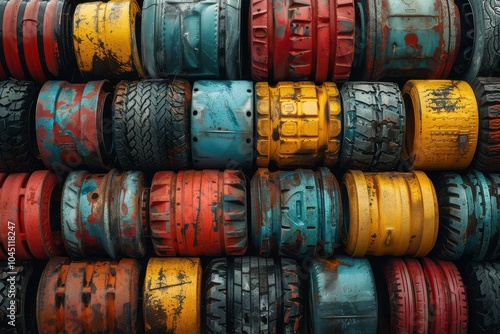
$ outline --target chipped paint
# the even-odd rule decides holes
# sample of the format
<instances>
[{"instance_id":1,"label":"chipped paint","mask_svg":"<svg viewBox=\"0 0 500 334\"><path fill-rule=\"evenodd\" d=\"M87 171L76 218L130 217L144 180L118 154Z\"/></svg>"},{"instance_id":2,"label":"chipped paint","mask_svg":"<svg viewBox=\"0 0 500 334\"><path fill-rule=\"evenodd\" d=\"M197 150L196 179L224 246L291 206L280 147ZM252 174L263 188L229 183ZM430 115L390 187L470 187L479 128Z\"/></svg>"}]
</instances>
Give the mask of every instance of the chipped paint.
<instances>
[{"instance_id":1,"label":"chipped paint","mask_svg":"<svg viewBox=\"0 0 500 334\"><path fill-rule=\"evenodd\" d=\"M146 225L143 202L145 183L143 173L132 171L123 172L113 169L107 174L92 174L82 171L73 172L69 174L63 187L61 211L62 223L62 230L65 246L70 256L77 258L84 258L101 257L105 254L114 260L123 256L141 258L145 253L144 226Z\"/></svg>"},{"instance_id":2,"label":"chipped paint","mask_svg":"<svg viewBox=\"0 0 500 334\"><path fill-rule=\"evenodd\" d=\"M260 256L270 256L279 255L297 257L322 255L331 256L340 242L340 227L342 223L342 211L339 185L332 173L325 168L319 168L318 173L311 170L283 171L272 173L265 169L258 169L251 182L252 221L251 229L253 244Z\"/></svg>"}]
</instances>

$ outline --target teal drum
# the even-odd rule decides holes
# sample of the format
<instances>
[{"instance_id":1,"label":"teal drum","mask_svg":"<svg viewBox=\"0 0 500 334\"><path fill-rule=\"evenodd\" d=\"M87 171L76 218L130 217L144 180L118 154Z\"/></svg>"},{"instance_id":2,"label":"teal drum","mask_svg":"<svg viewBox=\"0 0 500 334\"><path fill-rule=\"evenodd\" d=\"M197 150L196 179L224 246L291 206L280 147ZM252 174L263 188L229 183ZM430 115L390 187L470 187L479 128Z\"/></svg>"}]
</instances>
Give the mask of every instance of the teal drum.
<instances>
[{"instance_id":1,"label":"teal drum","mask_svg":"<svg viewBox=\"0 0 500 334\"><path fill-rule=\"evenodd\" d=\"M327 168L321 167L316 172L311 170L279 171L273 173L266 169L258 169L251 182L252 222L251 229L253 245L260 256L266 257L280 255L294 257L331 256L335 248L339 246L339 233L342 222L342 209L339 185L334 175Z\"/></svg>"},{"instance_id":2,"label":"teal drum","mask_svg":"<svg viewBox=\"0 0 500 334\"><path fill-rule=\"evenodd\" d=\"M253 121L254 117L253 98L253 84L249 81L196 81L193 87L191 114L191 147L193 166L198 169L210 168L225 169L251 168L253 164L253 139Z\"/></svg>"},{"instance_id":3,"label":"teal drum","mask_svg":"<svg viewBox=\"0 0 500 334\"><path fill-rule=\"evenodd\" d=\"M351 79L375 81L384 78L439 79L448 77L458 53L460 44L460 16L459 11L453 0L431 0L427 1L411 0L356 0L356 51Z\"/></svg>"},{"instance_id":4,"label":"teal drum","mask_svg":"<svg viewBox=\"0 0 500 334\"><path fill-rule=\"evenodd\" d=\"M239 79L241 75L240 33L241 29L241 0L144 0L142 10L142 60L149 78L162 78L170 76L205 79Z\"/></svg>"},{"instance_id":5,"label":"teal drum","mask_svg":"<svg viewBox=\"0 0 500 334\"><path fill-rule=\"evenodd\" d=\"M313 259L310 269L309 292L309 325L311 333L373 333L377 333L378 319L378 305L375 281L372 269L368 260L364 258L351 258L344 256L340 256L330 259Z\"/></svg>"}]
</instances>

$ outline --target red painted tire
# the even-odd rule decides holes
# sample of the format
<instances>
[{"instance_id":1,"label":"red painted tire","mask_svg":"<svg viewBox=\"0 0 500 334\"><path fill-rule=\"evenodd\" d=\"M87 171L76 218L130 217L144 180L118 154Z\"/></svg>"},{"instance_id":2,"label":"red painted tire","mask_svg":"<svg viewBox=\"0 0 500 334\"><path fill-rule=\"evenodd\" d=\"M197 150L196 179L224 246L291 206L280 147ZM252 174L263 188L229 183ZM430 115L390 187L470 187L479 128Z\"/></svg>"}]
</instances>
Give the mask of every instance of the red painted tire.
<instances>
[{"instance_id":1,"label":"red painted tire","mask_svg":"<svg viewBox=\"0 0 500 334\"><path fill-rule=\"evenodd\" d=\"M349 78L354 55L354 1L329 1L309 0L298 2L291 2L283 0L252 0L250 4L249 19L249 35L252 76L256 81L311 80L322 82L329 80L345 80Z\"/></svg>"},{"instance_id":2,"label":"red painted tire","mask_svg":"<svg viewBox=\"0 0 500 334\"><path fill-rule=\"evenodd\" d=\"M22 80L27 79L42 83L54 78L69 77L72 73L74 60L70 22L74 9L72 0L11 0L0 3L0 16L2 32L0 34L0 78L5 79L9 77Z\"/></svg>"},{"instance_id":3,"label":"red painted tire","mask_svg":"<svg viewBox=\"0 0 500 334\"><path fill-rule=\"evenodd\" d=\"M440 260L435 260L435 262L445 276L448 286L447 293L448 291L449 323L448 333L461 333L466 334L468 329L468 311L467 296L464 283L460 274L457 268L453 263Z\"/></svg>"},{"instance_id":4,"label":"red painted tire","mask_svg":"<svg viewBox=\"0 0 500 334\"><path fill-rule=\"evenodd\" d=\"M2 247L0 247L0 261L7 261L8 257L9 257L7 253L9 251L8 247L6 248L7 245L3 245L3 241L2 239L7 235L8 238L8 232L4 234L3 227L4 223L3 225L0 221L0 235L2 236L0 240L0 244L2 244ZM0 173L0 198L2 191L4 182L8 175L9 174L4 173ZM0 214L0 219L1 217L1 212Z\"/></svg>"},{"instance_id":5,"label":"red painted tire","mask_svg":"<svg viewBox=\"0 0 500 334\"><path fill-rule=\"evenodd\" d=\"M48 171L37 171L30 175L26 173L11 174L4 180L0 197L0 244L7 250L13 241L8 238L15 239L15 256L17 260L44 259L59 255L64 251L60 231L52 231L51 222L54 213L52 204L57 202L57 188L59 183L55 175Z\"/></svg>"},{"instance_id":6,"label":"red painted tire","mask_svg":"<svg viewBox=\"0 0 500 334\"><path fill-rule=\"evenodd\" d=\"M191 256L244 255L247 246L246 183L243 172L229 170L222 172L210 170L199 171L163 172L156 173L153 179L150 191L149 209L151 236L156 253L160 256Z\"/></svg>"},{"instance_id":7,"label":"red painted tire","mask_svg":"<svg viewBox=\"0 0 500 334\"><path fill-rule=\"evenodd\" d=\"M447 333L449 325L449 305L447 293L447 286L446 277L435 262L427 258L421 258L421 264L424 272L427 289L429 305L429 331L432 333Z\"/></svg>"},{"instance_id":8,"label":"red painted tire","mask_svg":"<svg viewBox=\"0 0 500 334\"><path fill-rule=\"evenodd\" d=\"M415 302L412 282L404 261L399 258L393 258L387 262L384 268L384 275L389 291L390 309L391 333L408 333L413 332L414 326Z\"/></svg>"},{"instance_id":9,"label":"red painted tire","mask_svg":"<svg viewBox=\"0 0 500 334\"><path fill-rule=\"evenodd\" d=\"M415 307L414 328L415 333L426 333L428 326L429 312L428 297L426 287L424 272L418 260L413 258L405 258L404 261L409 276L411 281L412 291L413 289Z\"/></svg>"}]
</instances>

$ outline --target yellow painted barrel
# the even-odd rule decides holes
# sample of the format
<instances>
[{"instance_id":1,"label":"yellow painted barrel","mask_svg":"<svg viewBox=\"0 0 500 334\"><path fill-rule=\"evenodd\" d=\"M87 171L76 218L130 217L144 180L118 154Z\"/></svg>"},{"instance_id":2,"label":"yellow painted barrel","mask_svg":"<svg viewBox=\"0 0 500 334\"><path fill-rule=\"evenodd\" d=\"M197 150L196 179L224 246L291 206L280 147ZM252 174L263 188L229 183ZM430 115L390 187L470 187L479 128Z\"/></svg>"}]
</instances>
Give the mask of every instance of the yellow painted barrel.
<instances>
[{"instance_id":1,"label":"yellow painted barrel","mask_svg":"<svg viewBox=\"0 0 500 334\"><path fill-rule=\"evenodd\" d=\"M108 2L89 2L79 4L76 8L73 20L73 40L77 65L83 77L88 80L109 78L124 79L136 79L140 77L144 77L144 73L140 58L140 35L139 30L141 23L141 10L136 0L112 0Z\"/></svg>"},{"instance_id":2,"label":"yellow painted barrel","mask_svg":"<svg viewBox=\"0 0 500 334\"><path fill-rule=\"evenodd\" d=\"M201 263L199 258L151 258L147 266L144 284L143 305L145 332L150 333L178 333L197 334L201 332L200 322L201 302L201 288L202 272Z\"/></svg>"},{"instance_id":3,"label":"yellow painted barrel","mask_svg":"<svg viewBox=\"0 0 500 334\"><path fill-rule=\"evenodd\" d=\"M406 139L402 157L407 163L409 169L439 170L446 169L457 170L467 168L473 159L478 140L479 122L478 108L474 92L469 84L464 81L438 80L409 80L403 88L403 95L407 116Z\"/></svg>"},{"instance_id":4,"label":"yellow painted barrel","mask_svg":"<svg viewBox=\"0 0 500 334\"><path fill-rule=\"evenodd\" d=\"M356 257L371 255L381 256L385 255L400 256L404 255L417 256L425 256L432 250L437 238L439 218L437 196L433 185L424 172L416 171L405 173L398 172L366 173L355 170L345 172L341 185L344 215L342 233L342 240L347 254Z\"/></svg>"}]
</instances>

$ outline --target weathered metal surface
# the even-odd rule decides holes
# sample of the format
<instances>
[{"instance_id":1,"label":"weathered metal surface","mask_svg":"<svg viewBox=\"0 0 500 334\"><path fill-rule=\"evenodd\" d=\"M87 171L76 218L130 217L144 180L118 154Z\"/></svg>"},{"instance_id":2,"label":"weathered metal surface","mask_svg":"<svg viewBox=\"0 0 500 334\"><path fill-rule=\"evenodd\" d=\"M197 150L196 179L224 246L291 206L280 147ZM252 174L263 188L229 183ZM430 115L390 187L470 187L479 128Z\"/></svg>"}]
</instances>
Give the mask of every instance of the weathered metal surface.
<instances>
[{"instance_id":1,"label":"weathered metal surface","mask_svg":"<svg viewBox=\"0 0 500 334\"><path fill-rule=\"evenodd\" d=\"M49 81L42 88L39 95L36 110L36 132L38 148L41 159L47 168L64 172L80 168L88 168L98 170L108 170L115 160L114 155L113 137L111 119L111 103L112 99L111 86L108 81L93 81L86 84L74 84L64 81Z\"/></svg>"},{"instance_id":2,"label":"weathered metal surface","mask_svg":"<svg viewBox=\"0 0 500 334\"><path fill-rule=\"evenodd\" d=\"M379 80L383 78L413 78L434 79L447 78L455 60L460 46L460 18L458 8L452 0L435 0L429 1L407 0L402 4L400 0L357 0L357 47L362 60L358 60L353 71L355 77L364 80Z\"/></svg>"},{"instance_id":3,"label":"weathered metal surface","mask_svg":"<svg viewBox=\"0 0 500 334\"><path fill-rule=\"evenodd\" d=\"M344 210L342 238L346 253L351 256L362 257L366 255L425 256L432 250L437 238L439 222L438 203L436 193L432 182L423 172L415 171L408 173L391 172L375 173L364 173L360 171L350 170L345 173L341 184Z\"/></svg>"},{"instance_id":4,"label":"weathered metal surface","mask_svg":"<svg viewBox=\"0 0 500 334\"><path fill-rule=\"evenodd\" d=\"M77 261L73 262L68 258L57 257L50 260L45 269L40 280L38 291L36 308L38 328L40 333L99 333L107 332L124 333L139 333L138 319L139 299L139 285L140 265L136 260L128 259L123 259L119 261Z\"/></svg>"},{"instance_id":5,"label":"weathered metal surface","mask_svg":"<svg viewBox=\"0 0 500 334\"><path fill-rule=\"evenodd\" d=\"M59 201L57 187L59 183L55 175L48 171L37 171L31 174L22 173L6 175L0 173L0 183L2 183L0 195L0 260L7 260L8 253L14 251L16 260L45 259L62 254L63 246L60 232L52 228L56 223L54 213L54 204Z\"/></svg>"},{"instance_id":6,"label":"weathered metal surface","mask_svg":"<svg viewBox=\"0 0 500 334\"><path fill-rule=\"evenodd\" d=\"M374 276L369 261L365 259L350 258L345 256L340 256L327 260L313 259L310 269L309 290L309 306L311 329L316 333L377 333L378 313L377 295Z\"/></svg>"},{"instance_id":7,"label":"weathered metal surface","mask_svg":"<svg viewBox=\"0 0 500 334\"><path fill-rule=\"evenodd\" d=\"M161 256L194 256L243 255L247 248L246 180L243 172L229 170L222 172L211 170L202 171L182 171L177 174L170 172L160 172L156 173L151 184L149 206L149 221L151 232L151 236L156 253Z\"/></svg>"},{"instance_id":8,"label":"weathered metal surface","mask_svg":"<svg viewBox=\"0 0 500 334\"><path fill-rule=\"evenodd\" d=\"M269 172L267 169L258 169L251 182L252 224L251 228L253 245L258 252L259 256L267 256L281 255L295 257L299 256L332 255L335 247L340 245L340 227L342 223L342 204L339 186L333 174L327 168L319 168L318 172L307 170Z\"/></svg>"},{"instance_id":9,"label":"weathered metal surface","mask_svg":"<svg viewBox=\"0 0 500 334\"><path fill-rule=\"evenodd\" d=\"M143 5L142 40L149 43L143 43L142 54L145 69L149 77L156 78L169 76L223 79L240 79L241 73L240 35L241 19L241 0L145 0Z\"/></svg>"},{"instance_id":10,"label":"weathered metal surface","mask_svg":"<svg viewBox=\"0 0 500 334\"><path fill-rule=\"evenodd\" d=\"M51 78L66 77L70 75L69 69L73 66L74 60L73 51L70 41L71 36L70 25L71 15L74 10L73 1L65 0L13 0L0 2L0 79L12 78L33 80L39 83L43 83Z\"/></svg>"},{"instance_id":11,"label":"weathered metal surface","mask_svg":"<svg viewBox=\"0 0 500 334\"><path fill-rule=\"evenodd\" d=\"M249 81L195 81L193 88L193 97L191 109L191 146L192 158L194 167L199 169L206 168L227 169L251 168L253 164L254 141L253 128L254 123L253 90L253 83Z\"/></svg>"},{"instance_id":12,"label":"weathered metal surface","mask_svg":"<svg viewBox=\"0 0 500 334\"><path fill-rule=\"evenodd\" d=\"M402 158L407 162L408 168L414 169L437 170L441 169L455 170L467 168L473 159L478 140L479 122L478 105L471 86L464 81L434 80L409 80L403 88L407 119L406 145L403 150Z\"/></svg>"},{"instance_id":13,"label":"weathered metal surface","mask_svg":"<svg viewBox=\"0 0 500 334\"><path fill-rule=\"evenodd\" d=\"M472 84L478 105L479 113L479 134L478 143L473 162L474 168L483 172L491 172L500 171L500 78L488 77L478 77Z\"/></svg>"},{"instance_id":14,"label":"weathered metal surface","mask_svg":"<svg viewBox=\"0 0 500 334\"><path fill-rule=\"evenodd\" d=\"M305 294L298 266L295 260L284 258L234 257L213 259L204 272L205 288L203 292L204 322L202 326L206 334L231 333L283 333L296 334L303 333L305 320L304 310L305 306Z\"/></svg>"},{"instance_id":15,"label":"weathered metal surface","mask_svg":"<svg viewBox=\"0 0 500 334\"><path fill-rule=\"evenodd\" d=\"M334 83L327 83L317 86L310 82L281 82L273 87L261 82L256 84L255 91L256 124L255 128L257 153L256 162L258 167L268 167L272 161L279 167L311 167L317 165L332 167L337 161L340 150L341 120L342 115L338 89Z\"/></svg>"},{"instance_id":16,"label":"weathered metal surface","mask_svg":"<svg viewBox=\"0 0 500 334\"><path fill-rule=\"evenodd\" d=\"M398 86L393 83L371 82L357 82L352 81L344 83L340 91L342 99L343 125L342 144L339 159L339 166L346 169L383 170L396 169L400 161L406 127L406 120L402 94Z\"/></svg>"},{"instance_id":17,"label":"weathered metal surface","mask_svg":"<svg viewBox=\"0 0 500 334\"><path fill-rule=\"evenodd\" d=\"M442 174L437 185L439 200L440 223L437 243L434 249L434 254L446 260L458 260L462 258L471 259L475 261L481 261L485 259L494 260L500 256L500 174L484 174L474 170L464 173L448 173Z\"/></svg>"},{"instance_id":18,"label":"weathered metal surface","mask_svg":"<svg viewBox=\"0 0 500 334\"><path fill-rule=\"evenodd\" d=\"M0 263L0 332L7 334L27 334L36 333L36 322L35 309L36 289L38 285L38 276L30 262L19 262L15 264L6 263Z\"/></svg>"},{"instance_id":19,"label":"weathered metal surface","mask_svg":"<svg viewBox=\"0 0 500 334\"><path fill-rule=\"evenodd\" d=\"M141 9L136 0L112 0L107 2L91 2L78 4L73 17L73 41L77 65L83 77L88 80L109 78L122 79L136 79L145 76L140 57L141 39L139 32L141 24ZM150 43L150 35L143 42ZM146 22L152 25L153 21Z\"/></svg>"},{"instance_id":20,"label":"weathered metal surface","mask_svg":"<svg viewBox=\"0 0 500 334\"><path fill-rule=\"evenodd\" d=\"M313 80L317 82L323 82L327 80L347 80L350 74L354 53L354 0L341 1L337 0L332 1L310 0L303 1L265 0L252 0L250 4L249 23L249 40L250 44L252 75L253 79L258 81L305 80Z\"/></svg>"},{"instance_id":21,"label":"weathered metal surface","mask_svg":"<svg viewBox=\"0 0 500 334\"><path fill-rule=\"evenodd\" d=\"M201 333L201 300L202 270L201 263L199 258L150 258L147 268L144 285L143 300L144 324L146 333L188 333L197 334Z\"/></svg>"},{"instance_id":22,"label":"weathered metal surface","mask_svg":"<svg viewBox=\"0 0 500 334\"><path fill-rule=\"evenodd\" d=\"M92 174L82 171L71 172L68 176L63 187L61 204L62 230L64 244L70 256L76 258L87 258L108 256L113 259L125 256L139 258L145 255L146 249L144 237L144 227L147 223L143 202L145 183L142 172L131 171L123 172L113 169L107 174Z\"/></svg>"}]
</instances>

